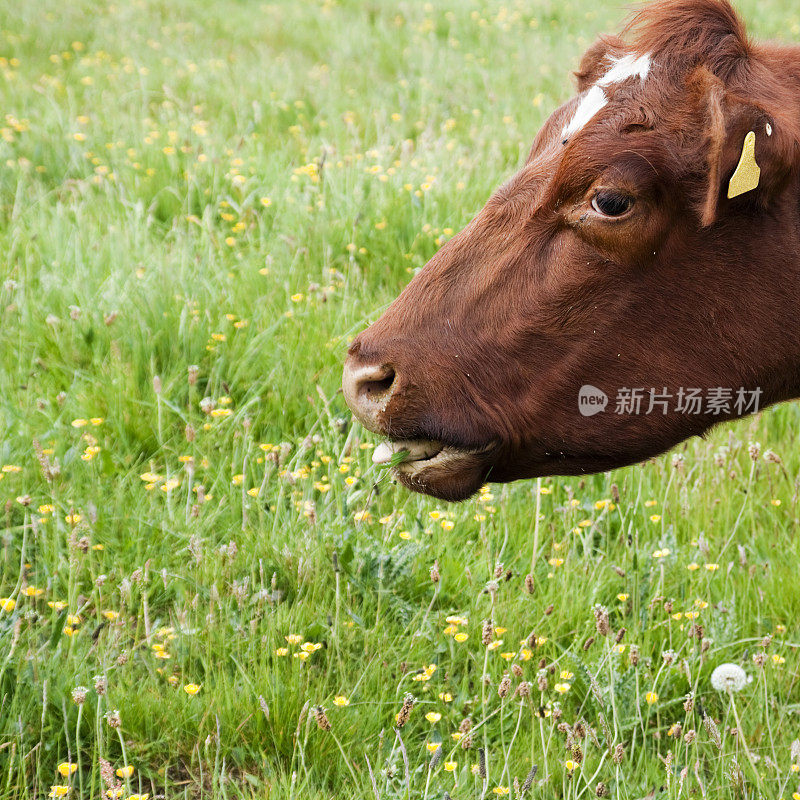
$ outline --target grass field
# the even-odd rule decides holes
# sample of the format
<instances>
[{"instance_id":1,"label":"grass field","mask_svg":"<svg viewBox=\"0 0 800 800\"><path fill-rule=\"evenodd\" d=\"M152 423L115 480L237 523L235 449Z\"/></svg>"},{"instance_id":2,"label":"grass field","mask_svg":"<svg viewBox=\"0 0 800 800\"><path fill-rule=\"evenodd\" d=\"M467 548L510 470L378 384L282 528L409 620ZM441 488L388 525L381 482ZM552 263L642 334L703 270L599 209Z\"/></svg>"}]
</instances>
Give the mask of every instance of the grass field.
<instances>
[{"instance_id":1,"label":"grass field","mask_svg":"<svg viewBox=\"0 0 800 800\"><path fill-rule=\"evenodd\" d=\"M528 797L617 797L800 798L800 602L798 571L799 408L793 404L727 428L650 464L604 476L487 487L476 500L450 507L405 492L370 465L371 438L351 422L338 390L345 347L524 157L539 125L572 92L569 73L597 32L617 29L624 11L612 4L515 0L236 2L43 0L0 7L0 244L0 499L3 503L0 578L0 798L89 797L339 799L511 797L537 765ZM746 0L741 7L757 35L800 39L800 12L794 0ZM714 689L711 671L726 661L742 666L751 680L736 694ZM409 694L416 701L398 735L395 718Z\"/></svg>"}]
</instances>

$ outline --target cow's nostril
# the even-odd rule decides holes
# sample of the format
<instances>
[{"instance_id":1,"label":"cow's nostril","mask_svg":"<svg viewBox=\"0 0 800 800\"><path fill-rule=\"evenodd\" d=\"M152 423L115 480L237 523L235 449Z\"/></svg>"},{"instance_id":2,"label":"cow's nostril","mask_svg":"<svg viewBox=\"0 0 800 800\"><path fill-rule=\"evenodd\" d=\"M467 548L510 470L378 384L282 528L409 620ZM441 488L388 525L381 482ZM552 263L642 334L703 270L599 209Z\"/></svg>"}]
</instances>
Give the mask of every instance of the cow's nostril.
<instances>
[{"instance_id":1,"label":"cow's nostril","mask_svg":"<svg viewBox=\"0 0 800 800\"><path fill-rule=\"evenodd\" d=\"M357 418L370 430L379 431L380 427L379 415L384 411L389 400L397 389L397 374L394 368L388 365L372 366L356 366L349 360L345 367L343 378L343 389L345 400Z\"/></svg>"},{"instance_id":2,"label":"cow's nostril","mask_svg":"<svg viewBox=\"0 0 800 800\"><path fill-rule=\"evenodd\" d=\"M367 377L363 378L358 390L359 394L364 394L368 400L383 399L387 393L389 393L395 381L396 375L394 371L391 367L386 367L381 370L385 377Z\"/></svg>"}]
</instances>

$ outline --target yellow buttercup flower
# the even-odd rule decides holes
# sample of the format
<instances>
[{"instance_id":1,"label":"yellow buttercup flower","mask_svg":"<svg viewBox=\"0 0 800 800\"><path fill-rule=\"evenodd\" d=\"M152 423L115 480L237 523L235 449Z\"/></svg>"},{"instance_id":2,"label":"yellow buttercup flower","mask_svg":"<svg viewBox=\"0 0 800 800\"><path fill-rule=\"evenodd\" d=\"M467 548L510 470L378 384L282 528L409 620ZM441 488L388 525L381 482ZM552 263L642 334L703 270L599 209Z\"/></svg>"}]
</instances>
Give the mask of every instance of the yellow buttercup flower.
<instances>
[{"instance_id":1,"label":"yellow buttercup flower","mask_svg":"<svg viewBox=\"0 0 800 800\"><path fill-rule=\"evenodd\" d=\"M650 690L645 696L646 701L648 705L652 705L658 702L660 696L655 692Z\"/></svg>"},{"instance_id":2,"label":"yellow buttercup flower","mask_svg":"<svg viewBox=\"0 0 800 800\"><path fill-rule=\"evenodd\" d=\"M62 762L57 766L57 770L62 777L68 777L72 774L77 770L77 764L69 762Z\"/></svg>"},{"instance_id":3,"label":"yellow buttercup flower","mask_svg":"<svg viewBox=\"0 0 800 800\"><path fill-rule=\"evenodd\" d=\"M200 691L201 685L192 683L186 684L183 688L185 692L189 695L194 696Z\"/></svg>"},{"instance_id":4,"label":"yellow buttercup flower","mask_svg":"<svg viewBox=\"0 0 800 800\"><path fill-rule=\"evenodd\" d=\"M441 713L431 711L425 714L425 719L432 724L437 723L441 718Z\"/></svg>"},{"instance_id":5,"label":"yellow buttercup flower","mask_svg":"<svg viewBox=\"0 0 800 800\"><path fill-rule=\"evenodd\" d=\"M134 768L131 764L123 767L116 770L117 777L122 778L130 778L134 772Z\"/></svg>"},{"instance_id":6,"label":"yellow buttercup flower","mask_svg":"<svg viewBox=\"0 0 800 800\"><path fill-rule=\"evenodd\" d=\"M12 598L0 598L0 609L5 612L8 613L12 612L16 606L16 601Z\"/></svg>"},{"instance_id":7,"label":"yellow buttercup flower","mask_svg":"<svg viewBox=\"0 0 800 800\"><path fill-rule=\"evenodd\" d=\"M334 705L341 707L345 707L349 705L351 701L347 697L343 696L336 696L334 699Z\"/></svg>"},{"instance_id":8,"label":"yellow buttercup flower","mask_svg":"<svg viewBox=\"0 0 800 800\"><path fill-rule=\"evenodd\" d=\"M70 787L65 785L53 785L50 792L48 796L51 798L60 798L66 796L70 790Z\"/></svg>"}]
</instances>

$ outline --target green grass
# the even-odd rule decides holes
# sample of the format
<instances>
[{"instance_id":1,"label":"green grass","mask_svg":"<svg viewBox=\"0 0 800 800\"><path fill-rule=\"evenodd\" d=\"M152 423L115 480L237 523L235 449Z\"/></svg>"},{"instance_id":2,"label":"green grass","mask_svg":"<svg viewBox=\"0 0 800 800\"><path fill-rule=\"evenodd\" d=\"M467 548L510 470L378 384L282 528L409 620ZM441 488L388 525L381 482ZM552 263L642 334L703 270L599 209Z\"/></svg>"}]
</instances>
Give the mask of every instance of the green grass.
<instances>
[{"instance_id":1,"label":"green grass","mask_svg":"<svg viewBox=\"0 0 800 800\"><path fill-rule=\"evenodd\" d=\"M671 456L611 475L491 487L476 500L450 508L403 491L370 466L371 439L351 423L338 389L345 346L522 161L538 126L571 91L568 73L597 32L617 29L622 9L583 1L315 2L43 2L0 6L0 193L0 437L2 553L0 631L0 798L41 798L55 785L71 785L71 798L101 797L100 760L135 769L121 791L167 797L374 798L367 757L381 798L492 797L539 765L531 797L590 797L601 780L617 798L677 796L790 798L799 788L789 746L800 736L797 405L776 409L683 447L676 467ZM747 0L741 4L755 34L799 38L800 14L791 0ZM712 689L709 673L722 662L741 663L753 680L733 698ZM418 700L398 737L393 726L407 691ZM611 635L597 634L593 606L609 608ZM451 738L466 717L472 720L471 750ZM480 642L487 618L501 630L489 649ZM487 781L473 774L480 747L487 753ZM703 711L720 726L719 747L702 724ZM317 727L314 706L325 706L332 731ZM444 756L432 767L427 744L442 742ZM501 699L497 686L511 666L511 692ZM70 780L57 775L63 761L79 765ZM532 682L530 698L514 696L520 680ZM463 616L458 642L445 619ZM302 661L300 642L322 645ZM780 466L762 458L768 447L782 456ZM81 706L71 696L78 685L89 689ZM747 453L754 440L763 446L756 462ZM118 709L122 727L107 724Z\"/></svg>"}]
</instances>

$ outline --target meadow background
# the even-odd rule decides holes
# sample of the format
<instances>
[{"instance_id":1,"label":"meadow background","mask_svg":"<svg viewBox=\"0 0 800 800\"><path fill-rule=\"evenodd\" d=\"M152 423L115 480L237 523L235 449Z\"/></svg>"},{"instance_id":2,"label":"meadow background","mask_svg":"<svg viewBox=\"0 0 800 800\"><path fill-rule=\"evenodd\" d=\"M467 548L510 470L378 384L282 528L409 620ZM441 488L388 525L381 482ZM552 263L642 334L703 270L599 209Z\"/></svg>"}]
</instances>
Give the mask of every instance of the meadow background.
<instances>
[{"instance_id":1,"label":"meadow background","mask_svg":"<svg viewBox=\"0 0 800 800\"><path fill-rule=\"evenodd\" d=\"M625 11L616 4L530 0L248 2L232 0L4 3L0 7L0 527L0 798L419 798L515 796L551 797L800 797L800 738L798 542L799 408L793 404L726 428L652 463L608 475L487 487L472 501L452 507L409 494L371 466L373 439L352 423L338 390L345 346L521 163L540 124L572 91L569 73L597 32L617 30ZM800 40L800 13L794 0L746 0L739 5L757 35ZM725 661L742 666L751 680L736 694L713 689L709 674Z\"/></svg>"}]
</instances>

